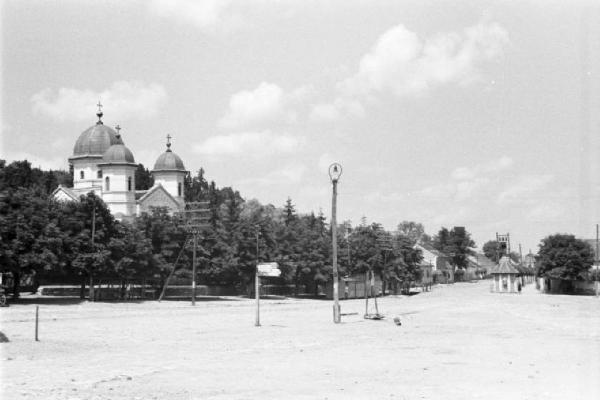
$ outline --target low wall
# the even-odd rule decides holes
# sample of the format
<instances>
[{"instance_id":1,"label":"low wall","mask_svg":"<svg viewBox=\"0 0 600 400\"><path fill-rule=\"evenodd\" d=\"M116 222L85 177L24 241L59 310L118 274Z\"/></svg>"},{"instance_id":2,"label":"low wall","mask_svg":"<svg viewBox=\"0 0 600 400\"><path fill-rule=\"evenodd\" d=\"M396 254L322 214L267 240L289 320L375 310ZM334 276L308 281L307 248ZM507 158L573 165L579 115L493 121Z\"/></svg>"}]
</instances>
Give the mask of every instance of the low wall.
<instances>
[{"instance_id":1,"label":"low wall","mask_svg":"<svg viewBox=\"0 0 600 400\"><path fill-rule=\"evenodd\" d=\"M120 286L115 286L108 288L104 286L95 286L95 296L97 300L141 299L157 299L161 289L148 286L144 288L138 285L131 285L129 289L122 290ZM40 295L49 296L79 297L80 293L80 286L41 286L38 291ZM234 287L218 286L198 285L196 289L196 296L236 296L237 292ZM165 294L165 298L176 298L191 297L192 293L192 285L179 285L177 286L168 286ZM87 296L90 288L86 285L85 294Z\"/></svg>"}]
</instances>

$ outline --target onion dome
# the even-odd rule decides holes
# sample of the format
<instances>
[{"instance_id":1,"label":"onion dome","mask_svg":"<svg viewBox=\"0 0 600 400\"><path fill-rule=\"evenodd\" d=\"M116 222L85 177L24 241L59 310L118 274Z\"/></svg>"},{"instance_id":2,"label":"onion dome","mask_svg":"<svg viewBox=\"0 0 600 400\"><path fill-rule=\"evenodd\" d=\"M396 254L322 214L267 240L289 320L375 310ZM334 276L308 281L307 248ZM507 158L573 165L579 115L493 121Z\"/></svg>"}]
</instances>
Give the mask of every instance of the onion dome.
<instances>
[{"instance_id":1,"label":"onion dome","mask_svg":"<svg viewBox=\"0 0 600 400\"><path fill-rule=\"evenodd\" d=\"M117 132L111 128L103 124L102 119L103 114L100 108L101 104L99 103L98 120L96 124L82 132L75 144L73 152L73 158L76 158L88 156L102 156L112 145L124 143Z\"/></svg>"},{"instance_id":2,"label":"onion dome","mask_svg":"<svg viewBox=\"0 0 600 400\"><path fill-rule=\"evenodd\" d=\"M176 171L187 172L181 159L178 155L172 152L170 140L171 136L167 134L167 149L164 153L160 155L156 161L152 172L167 171Z\"/></svg>"},{"instance_id":3,"label":"onion dome","mask_svg":"<svg viewBox=\"0 0 600 400\"><path fill-rule=\"evenodd\" d=\"M103 158L103 163L135 163L134 157L131 151L126 147L122 144L114 144L104 153Z\"/></svg>"}]
</instances>

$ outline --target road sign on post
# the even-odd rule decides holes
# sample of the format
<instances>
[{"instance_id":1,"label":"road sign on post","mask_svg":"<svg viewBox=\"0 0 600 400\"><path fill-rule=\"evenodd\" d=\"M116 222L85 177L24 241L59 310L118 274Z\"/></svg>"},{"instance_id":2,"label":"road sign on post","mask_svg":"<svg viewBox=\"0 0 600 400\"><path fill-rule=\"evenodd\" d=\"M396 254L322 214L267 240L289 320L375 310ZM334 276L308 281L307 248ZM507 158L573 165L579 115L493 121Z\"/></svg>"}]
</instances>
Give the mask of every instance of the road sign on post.
<instances>
[{"instance_id":1,"label":"road sign on post","mask_svg":"<svg viewBox=\"0 0 600 400\"><path fill-rule=\"evenodd\" d=\"M257 268L257 272L260 277L278 277L281 275L281 271L279 268L277 263L273 262L269 263L264 263L258 264Z\"/></svg>"},{"instance_id":2,"label":"road sign on post","mask_svg":"<svg viewBox=\"0 0 600 400\"><path fill-rule=\"evenodd\" d=\"M255 326L260 326L260 305L259 301L260 295L260 277L278 277L281 275L281 271L275 261L270 263L263 263L257 264L255 276L255 289L256 309L256 313Z\"/></svg>"}]
</instances>

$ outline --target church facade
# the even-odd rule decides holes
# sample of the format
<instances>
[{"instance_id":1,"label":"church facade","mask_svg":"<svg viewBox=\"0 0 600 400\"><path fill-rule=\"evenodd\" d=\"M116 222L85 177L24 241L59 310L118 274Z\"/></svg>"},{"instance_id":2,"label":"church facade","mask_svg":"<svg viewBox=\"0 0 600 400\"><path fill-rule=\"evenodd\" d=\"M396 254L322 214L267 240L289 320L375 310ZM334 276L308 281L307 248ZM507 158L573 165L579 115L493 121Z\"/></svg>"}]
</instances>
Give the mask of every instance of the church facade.
<instances>
[{"instance_id":1,"label":"church facade","mask_svg":"<svg viewBox=\"0 0 600 400\"><path fill-rule=\"evenodd\" d=\"M148 190L135 190L135 172L137 168L133 154L124 144L118 124L114 129L104 124L102 120L103 113L100 108L97 114L98 122L81 133L75 144L72 156L68 159L73 171L73 187L69 188L61 185L53 192L53 198L62 201L78 201L80 196L93 192L105 202L117 220L128 220L145 212L149 212L152 207L165 207L172 213L184 209L184 178L188 173L180 157L171 150L170 136L167 136L167 149L157 159L151 172L154 179L154 186Z\"/></svg>"}]
</instances>

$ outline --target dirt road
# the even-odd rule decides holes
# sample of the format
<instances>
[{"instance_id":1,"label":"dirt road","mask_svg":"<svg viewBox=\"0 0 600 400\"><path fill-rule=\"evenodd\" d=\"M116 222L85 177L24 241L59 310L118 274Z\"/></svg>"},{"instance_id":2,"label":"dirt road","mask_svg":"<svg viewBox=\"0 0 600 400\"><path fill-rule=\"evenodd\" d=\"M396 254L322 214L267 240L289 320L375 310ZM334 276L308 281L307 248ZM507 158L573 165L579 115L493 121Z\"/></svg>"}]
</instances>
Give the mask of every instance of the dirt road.
<instances>
[{"instance_id":1,"label":"dirt road","mask_svg":"<svg viewBox=\"0 0 600 400\"><path fill-rule=\"evenodd\" d=\"M34 342L35 305L16 305L0 310L1 330L11 341L1 344L2 399L388 399L600 399L600 298L538 294L530 284L521 295L491 294L488 281L434 287L433 291L412 296L393 296L380 299L379 304L387 319L380 321L363 320L364 300L342 301L342 313L359 313L343 317L343 324L332 324L332 301L286 299L261 301L261 327L254 327L254 302L247 299L199 301L194 308L188 302L96 303L40 306L40 342ZM401 317L402 326L396 326L391 319Z\"/></svg>"}]
</instances>

